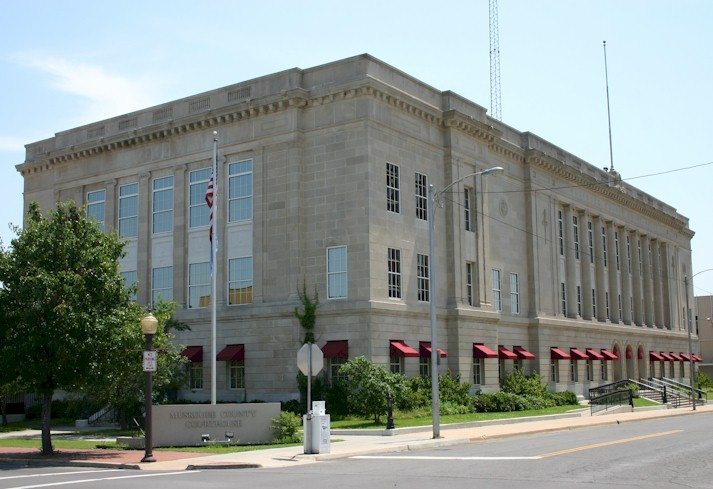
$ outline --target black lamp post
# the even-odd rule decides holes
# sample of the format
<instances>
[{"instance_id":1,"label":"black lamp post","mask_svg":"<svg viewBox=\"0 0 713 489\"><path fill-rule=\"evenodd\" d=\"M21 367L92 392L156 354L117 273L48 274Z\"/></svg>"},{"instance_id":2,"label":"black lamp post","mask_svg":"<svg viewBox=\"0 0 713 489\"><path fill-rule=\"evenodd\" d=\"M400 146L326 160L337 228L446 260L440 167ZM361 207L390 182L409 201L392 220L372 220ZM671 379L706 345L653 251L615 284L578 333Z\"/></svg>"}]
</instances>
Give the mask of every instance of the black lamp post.
<instances>
[{"instance_id":1,"label":"black lamp post","mask_svg":"<svg viewBox=\"0 0 713 489\"><path fill-rule=\"evenodd\" d=\"M140 462L155 462L152 451L153 447L152 440L152 374L156 369L156 359L153 347L153 337L157 330L158 321L151 313L140 320L141 329L146 338L146 349L144 353L144 370L146 374L145 399L145 455Z\"/></svg>"}]
</instances>

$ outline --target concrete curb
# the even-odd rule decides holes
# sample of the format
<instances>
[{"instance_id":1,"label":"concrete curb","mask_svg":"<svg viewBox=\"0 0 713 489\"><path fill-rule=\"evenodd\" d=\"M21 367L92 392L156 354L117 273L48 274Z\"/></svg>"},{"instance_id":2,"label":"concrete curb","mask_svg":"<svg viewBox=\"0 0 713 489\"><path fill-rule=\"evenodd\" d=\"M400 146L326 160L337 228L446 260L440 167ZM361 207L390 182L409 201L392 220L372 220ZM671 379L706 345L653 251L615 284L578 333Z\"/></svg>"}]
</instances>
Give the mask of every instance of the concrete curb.
<instances>
[{"instance_id":1,"label":"concrete curb","mask_svg":"<svg viewBox=\"0 0 713 489\"><path fill-rule=\"evenodd\" d=\"M257 468L261 468L262 465L254 463L230 462L222 463L190 464L186 466L185 470L200 470L223 469L238 469Z\"/></svg>"},{"instance_id":2,"label":"concrete curb","mask_svg":"<svg viewBox=\"0 0 713 489\"><path fill-rule=\"evenodd\" d=\"M136 464L121 464L106 462L76 461L70 461L38 459L7 458L0 456L0 465L34 467L76 467L99 468L126 469L131 470L141 470L140 466Z\"/></svg>"}]
</instances>

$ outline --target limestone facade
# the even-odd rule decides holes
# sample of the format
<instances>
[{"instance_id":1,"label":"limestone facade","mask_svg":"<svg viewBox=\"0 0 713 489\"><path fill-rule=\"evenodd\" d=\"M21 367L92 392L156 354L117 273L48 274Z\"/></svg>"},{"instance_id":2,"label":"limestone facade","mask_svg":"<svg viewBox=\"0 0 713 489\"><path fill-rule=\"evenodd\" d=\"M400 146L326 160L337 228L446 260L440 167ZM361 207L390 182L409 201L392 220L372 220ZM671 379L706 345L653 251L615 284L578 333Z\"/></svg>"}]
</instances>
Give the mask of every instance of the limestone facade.
<instances>
[{"instance_id":1,"label":"limestone facade","mask_svg":"<svg viewBox=\"0 0 713 489\"><path fill-rule=\"evenodd\" d=\"M454 371L483 391L498 390L498 375L519 365L528 373L539 372L552 388L585 394L588 388L620 378L659 375L663 363L666 376L674 362L651 361L650 352L687 352L683 277L691 268L689 220L665 203L531 133L518 131L488 116L484 108L450 91L440 91L370 56L362 55L307 69L292 69L58 133L54 137L27 145L26 161L16 167L24 177L24 205L37 200L44 209L69 198L87 205L89 214L127 238L127 253L121 264L128 282L138 282L138 302L148 304L160 296L171 298L181 306L176 317L192 327L178 338L183 345L201 347L184 398L208 399L210 355L224 354L216 375L219 400L285 400L297 396L295 359L303 334L293 314L302 282L320 297L316 335L320 346L331 344L326 373L332 375L343 356L362 356L409 376L428 371L422 343L430 341L428 223L424 194L428 184L439 190L464 176L496 166L505 168L501 176L469 176L450 190L435 211L439 348L445 351L439 369ZM217 308L217 352L210 352L209 255L207 208L202 200L210 173L214 130L219 140ZM474 352L481 343L490 350L524 348L536 357L513 359ZM573 348L586 353L588 359L570 360ZM413 348L407 354L392 346L395 340ZM603 349L617 355L619 360L600 360ZM689 375L675 362L675 377ZM230 353L221 353L227 345L242 345ZM553 346L566 354L558 361Z\"/></svg>"}]
</instances>

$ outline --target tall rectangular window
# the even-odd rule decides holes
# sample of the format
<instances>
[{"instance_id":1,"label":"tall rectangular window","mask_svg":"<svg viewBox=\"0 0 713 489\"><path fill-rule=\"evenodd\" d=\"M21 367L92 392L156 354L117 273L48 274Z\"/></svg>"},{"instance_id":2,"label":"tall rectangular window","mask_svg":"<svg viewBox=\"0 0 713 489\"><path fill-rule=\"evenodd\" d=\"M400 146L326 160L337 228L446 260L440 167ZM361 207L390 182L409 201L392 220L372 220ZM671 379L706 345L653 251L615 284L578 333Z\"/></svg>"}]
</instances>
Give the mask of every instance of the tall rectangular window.
<instances>
[{"instance_id":1,"label":"tall rectangular window","mask_svg":"<svg viewBox=\"0 0 713 489\"><path fill-rule=\"evenodd\" d=\"M430 377L431 361L431 357L421 356L419 358L419 375L422 377Z\"/></svg>"},{"instance_id":2,"label":"tall rectangular window","mask_svg":"<svg viewBox=\"0 0 713 489\"><path fill-rule=\"evenodd\" d=\"M630 236L627 235L626 238L627 261L628 267L628 272L631 276L631 270L632 266L631 259L631 247Z\"/></svg>"},{"instance_id":3,"label":"tall rectangular window","mask_svg":"<svg viewBox=\"0 0 713 489\"><path fill-rule=\"evenodd\" d=\"M609 319L610 317L610 310L609 293L607 290L605 293L605 305L606 319Z\"/></svg>"},{"instance_id":4,"label":"tall rectangular window","mask_svg":"<svg viewBox=\"0 0 713 489\"><path fill-rule=\"evenodd\" d=\"M387 206L387 210L391 212L400 213L400 190L399 167L396 165L390 163L386 163L386 186Z\"/></svg>"},{"instance_id":5,"label":"tall rectangular window","mask_svg":"<svg viewBox=\"0 0 713 489\"><path fill-rule=\"evenodd\" d=\"M587 381L593 381L594 379L594 369L593 360L589 359L586 362L586 371Z\"/></svg>"},{"instance_id":6,"label":"tall rectangular window","mask_svg":"<svg viewBox=\"0 0 713 489\"><path fill-rule=\"evenodd\" d=\"M173 229L173 208L174 186L174 179L172 175L166 177L158 178L153 180L153 191L152 228L154 234L160 233L169 232Z\"/></svg>"},{"instance_id":7,"label":"tall rectangular window","mask_svg":"<svg viewBox=\"0 0 713 489\"><path fill-rule=\"evenodd\" d=\"M567 314L566 297L566 285L565 283L561 283L561 287L560 291L561 297L560 296L561 302L561 311L562 315L566 316Z\"/></svg>"},{"instance_id":8,"label":"tall rectangular window","mask_svg":"<svg viewBox=\"0 0 713 489\"><path fill-rule=\"evenodd\" d=\"M390 371L391 373L403 375L404 373L404 357L391 354L390 359Z\"/></svg>"},{"instance_id":9,"label":"tall rectangular window","mask_svg":"<svg viewBox=\"0 0 713 489\"><path fill-rule=\"evenodd\" d=\"M238 258L229 259L228 263L229 269L229 290L228 305L250 304L253 300L253 258L250 256Z\"/></svg>"},{"instance_id":10,"label":"tall rectangular window","mask_svg":"<svg viewBox=\"0 0 713 489\"><path fill-rule=\"evenodd\" d=\"M196 362L188 364L188 388L194 390L198 390L203 388L203 362Z\"/></svg>"},{"instance_id":11,"label":"tall rectangular window","mask_svg":"<svg viewBox=\"0 0 713 489\"><path fill-rule=\"evenodd\" d=\"M643 260L641 246L641 241L639 238L637 241L637 246L639 262L639 266L640 276L643 276Z\"/></svg>"},{"instance_id":12,"label":"tall rectangular window","mask_svg":"<svg viewBox=\"0 0 713 489\"><path fill-rule=\"evenodd\" d=\"M120 237L136 237L138 234L138 183L124 185L119 187L119 211L118 228Z\"/></svg>"},{"instance_id":13,"label":"tall rectangular window","mask_svg":"<svg viewBox=\"0 0 713 489\"><path fill-rule=\"evenodd\" d=\"M480 385L484 383L484 367L482 358L473 358L473 385Z\"/></svg>"},{"instance_id":14,"label":"tall rectangular window","mask_svg":"<svg viewBox=\"0 0 713 489\"><path fill-rule=\"evenodd\" d=\"M581 317L582 315L582 301L581 286L577 285L576 287L577 299L577 306L578 316Z\"/></svg>"},{"instance_id":15,"label":"tall rectangular window","mask_svg":"<svg viewBox=\"0 0 713 489\"><path fill-rule=\"evenodd\" d=\"M472 306L474 305L473 282L474 278L473 273L474 267L472 262L466 262L466 293L467 301L468 305Z\"/></svg>"},{"instance_id":16,"label":"tall rectangular window","mask_svg":"<svg viewBox=\"0 0 713 489\"><path fill-rule=\"evenodd\" d=\"M502 311L501 294L501 273L499 269L492 269L492 286L493 302L493 306L496 311Z\"/></svg>"},{"instance_id":17,"label":"tall rectangular window","mask_svg":"<svg viewBox=\"0 0 713 489\"><path fill-rule=\"evenodd\" d=\"M564 254L564 233L563 218L563 214L560 209L558 212L558 236L559 250L559 254L563 256Z\"/></svg>"},{"instance_id":18,"label":"tall rectangular window","mask_svg":"<svg viewBox=\"0 0 713 489\"><path fill-rule=\"evenodd\" d=\"M165 301L169 301L173 300L173 283L172 266L166 267L158 267L152 269L152 304L155 304L162 300Z\"/></svg>"},{"instance_id":19,"label":"tall rectangular window","mask_svg":"<svg viewBox=\"0 0 713 489\"><path fill-rule=\"evenodd\" d=\"M188 308L201 308L206 307L210 304L211 298L211 286L210 263L208 262L189 264L189 297Z\"/></svg>"},{"instance_id":20,"label":"tall rectangular window","mask_svg":"<svg viewBox=\"0 0 713 489\"><path fill-rule=\"evenodd\" d=\"M512 314L520 314L519 305L519 279L517 273L510 273L510 308Z\"/></svg>"},{"instance_id":21,"label":"tall rectangular window","mask_svg":"<svg viewBox=\"0 0 713 489\"><path fill-rule=\"evenodd\" d=\"M577 361L574 359L570 359L570 381L573 382L578 382L578 374Z\"/></svg>"},{"instance_id":22,"label":"tall rectangular window","mask_svg":"<svg viewBox=\"0 0 713 489\"><path fill-rule=\"evenodd\" d=\"M229 383L230 389L241 389L245 387L245 368L244 361L232 361L228 363L229 375Z\"/></svg>"},{"instance_id":23,"label":"tall rectangular window","mask_svg":"<svg viewBox=\"0 0 713 489\"><path fill-rule=\"evenodd\" d=\"M105 228L105 213L106 191L103 189L87 193L87 208L86 210L88 218L97 221L104 232Z\"/></svg>"},{"instance_id":24,"label":"tall rectangular window","mask_svg":"<svg viewBox=\"0 0 713 489\"><path fill-rule=\"evenodd\" d=\"M596 303L596 293L595 289L592 289L592 314L593 318L596 318L597 316Z\"/></svg>"},{"instance_id":25,"label":"tall rectangular window","mask_svg":"<svg viewBox=\"0 0 713 489\"><path fill-rule=\"evenodd\" d=\"M415 194L416 216L419 219L424 220L428 220L427 187L427 179L426 175L417 172L415 175Z\"/></svg>"},{"instance_id":26,"label":"tall rectangular window","mask_svg":"<svg viewBox=\"0 0 713 489\"><path fill-rule=\"evenodd\" d=\"M388 248L387 256L388 289L388 296L391 298L402 298L401 287L401 258L399 249Z\"/></svg>"},{"instance_id":27,"label":"tall rectangular window","mask_svg":"<svg viewBox=\"0 0 713 489\"><path fill-rule=\"evenodd\" d=\"M338 246L327 248L327 295L329 299L347 298L347 246Z\"/></svg>"},{"instance_id":28,"label":"tall rectangular window","mask_svg":"<svg viewBox=\"0 0 713 489\"><path fill-rule=\"evenodd\" d=\"M195 228L209 225L209 209L205 200L205 197L212 171L210 167L198 170L191 171L189 175L189 228Z\"/></svg>"},{"instance_id":29,"label":"tall rectangular window","mask_svg":"<svg viewBox=\"0 0 713 489\"><path fill-rule=\"evenodd\" d=\"M119 273L124 278L124 286L127 290L130 289L137 284L137 270L131 271L123 271ZM137 293L135 289L130 295L130 299L135 301L137 298Z\"/></svg>"},{"instance_id":30,"label":"tall rectangular window","mask_svg":"<svg viewBox=\"0 0 713 489\"><path fill-rule=\"evenodd\" d=\"M608 380L608 371L607 362L603 360L600 362L601 366L601 380Z\"/></svg>"},{"instance_id":31,"label":"tall rectangular window","mask_svg":"<svg viewBox=\"0 0 713 489\"><path fill-rule=\"evenodd\" d=\"M587 225L588 231L588 241L589 253L590 263L594 264L594 248L593 229L593 225L591 221L588 221Z\"/></svg>"},{"instance_id":32,"label":"tall rectangular window","mask_svg":"<svg viewBox=\"0 0 713 489\"><path fill-rule=\"evenodd\" d=\"M620 258L619 241L619 237L618 232L615 231L614 235L615 241L614 245L615 247L615 257L616 269L620 271Z\"/></svg>"},{"instance_id":33,"label":"tall rectangular window","mask_svg":"<svg viewBox=\"0 0 713 489\"><path fill-rule=\"evenodd\" d=\"M418 301L425 302L429 302L429 289L430 285L429 272L429 255L417 254L417 295Z\"/></svg>"},{"instance_id":34,"label":"tall rectangular window","mask_svg":"<svg viewBox=\"0 0 713 489\"><path fill-rule=\"evenodd\" d=\"M555 383L559 383L560 376L559 375L559 360L555 359L551 359L550 365L550 369L551 381Z\"/></svg>"},{"instance_id":35,"label":"tall rectangular window","mask_svg":"<svg viewBox=\"0 0 713 489\"><path fill-rule=\"evenodd\" d=\"M474 231L474 226L472 220L472 211L471 213L473 196L474 194L472 189L468 187L464 187L464 215L465 231Z\"/></svg>"},{"instance_id":36,"label":"tall rectangular window","mask_svg":"<svg viewBox=\"0 0 713 489\"><path fill-rule=\"evenodd\" d=\"M621 321L623 314L622 298L620 293L618 296L618 316Z\"/></svg>"},{"instance_id":37,"label":"tall rectangular window","mask_svg":"<svg viewBox=\"0 0 713 489\"><path fill-rule=\"evenodd\" d=\"M603 225L601 228L602 247L603 255L603 267L607 267L608 256L607 249L606 229Z\"/></svg>"},{"instance_id":38,"label":"tall rectangular window","mask_svg":"<svg viewBox=\"0 0 713 489\"><path fill-rule=\"evenodd\" d=\"M234 163L230 163L228 167L228 222L232 222L243 221L252 219L253 179L253 160L244 160Z\"/></svg>"},{"instance_id":39,"label":"tall rectangular window","mask_svg":"<svg viewBox=\"0 0 713 489\"><path fill-rule=\"evenodd\" d=\"M574 249L575 259L580 259L579 227L578 216L572 216L573 224Z\"/></svg>"}]
</instances>

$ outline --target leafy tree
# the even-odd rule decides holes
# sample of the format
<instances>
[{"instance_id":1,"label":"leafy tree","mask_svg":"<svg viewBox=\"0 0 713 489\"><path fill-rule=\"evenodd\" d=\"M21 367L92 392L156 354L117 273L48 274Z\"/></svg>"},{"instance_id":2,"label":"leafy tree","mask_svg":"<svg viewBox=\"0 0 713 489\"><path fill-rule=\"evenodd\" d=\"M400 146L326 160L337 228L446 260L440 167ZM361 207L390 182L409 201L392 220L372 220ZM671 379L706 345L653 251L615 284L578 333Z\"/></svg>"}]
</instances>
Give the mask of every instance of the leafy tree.
<instances>
[{"instance_id":1,"label":"leafy tree","mask_svg":"<svg viewBox=\"0 0 713 489\"><path fill-rule=\"evenodd\" d=\"M119 328L112 332L114 347L103 361L94 368L94 374L82 390L99 404L111 407L115 410L122 429L126 429L132 417L139 415L145 401L145 375L142 369L142 352L145 347L145 338L139 327L140 320L146 313L136 304L125 311L126 317ZM171 341L173 330L185 329L186 325L171 318L176 306L174 302L159 302L152 312L159 322L159 326L153 340L154 349L158 351L157 371L153 373L153 402L165 402L172 392L178 389L183 382L185 371L182 367L186 359L180 355L180 348Z\"/></svg>"},{"instance_id":2,"label":"leafy tree","mask_svg":"<svg viewBox=\"0 0 713 489\"><path fill-rule=\"evenodd\" d=\"M346 382L347 397L351 412L359 415L373 417L375 423L380 422L380 417L386 413L387 407L387 395L399 397L404 388L404 380L402 376L389 372L383 367L375 364L362 356L350 360L341 366L339 370L340 376L346 376L348 380Z\"/></svg>"},{"instance_id":3,"label":"leafy tree","mask_svg":"<svg viewBox=\"0 0 713 489\"><path fill-rule=\"evenodd\" d=\"M14 378L21 376L28 389L39 394L42 400L42 454L54 454L51 439L51 401L55 390L77 391L94 378L116 345L117 335L131 321L136 321L137 306L131 302L118 269L118 259L123 255L123 245L114 234L104 234L96 223L86 218L84 211L72 202L59 204L44 217L37 203L30 204L23 230L16 229L18 237L12 241L10 250L3 252L0 259L0 280L3 284L2 301L4 321L0 321L0 339L8 345L4 367L9 368L8 376Z\"/></svg>"},{"instance_id":4,"label":"leafy tree","mask_svg":"<svg viewBox=\"0 0 713 489\"><path fill-rule=\"evenodd\" d=\"M309 296L306 289L306 284L304 281L301 292L298 288L298 295L304 311L300 312L299 308L295 308L294 313L305 333L305 337L303 343L314 343L315 339L314 330L316 322L316 314L319 304L319 299L317 291L315 290L313 298Z\"/></svg>"}]
</instances>

